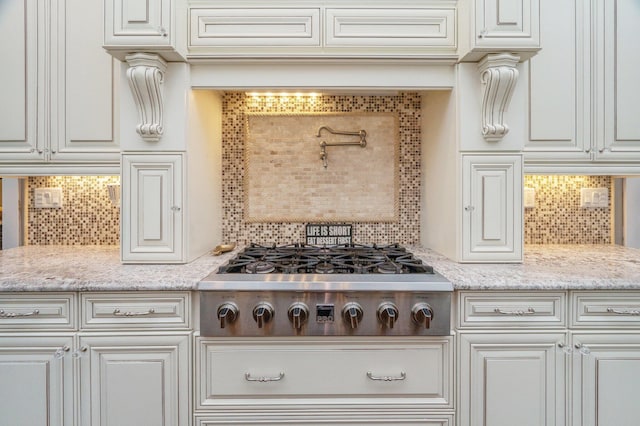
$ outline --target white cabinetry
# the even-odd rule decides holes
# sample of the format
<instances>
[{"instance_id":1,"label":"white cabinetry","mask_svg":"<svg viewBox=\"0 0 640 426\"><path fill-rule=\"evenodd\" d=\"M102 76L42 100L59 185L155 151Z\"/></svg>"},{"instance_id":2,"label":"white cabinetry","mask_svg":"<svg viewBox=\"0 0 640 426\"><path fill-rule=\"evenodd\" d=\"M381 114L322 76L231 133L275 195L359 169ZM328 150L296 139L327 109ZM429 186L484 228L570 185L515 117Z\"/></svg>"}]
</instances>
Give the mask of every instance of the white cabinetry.
<instances>
[{"instance_id":1,"label":"white cabinetry","mask_svg":"<svg viewBox=\"0 0 640 426\"><path fill-rule=\"evenodd\" d=\"M79 310L77 294L71 293L6 293L0 294L0 394L2 425L101 426L120 426L148 424L167 426L191 424L189 406L191 325L190 316L190 294L181 292L137 293L86 293L81 295Z\"/></svg>"},{"instance_id":2,"label":"white cabinetry","mask_svg":"<svg viewBox=\"0 0 640 426\"><path fill-rule=\"evenodd\" d=\"M640 376L640 293L633 291L573 291L568 293L562 292L464 292L458 293L459 367L459 425L570 425L629 426L637 424L640 413L636 396L636 386Z\"/></svg>"},{"instance_id":3,"label":"white cabinetry","mask_svg":"<svg viewBox=\"0 0 640 426\"><path fill-rule=\"evenodd\" d=\"M0 411L3 425L31 425L74 426L74 377L71 353L74 348L74 338L77 322L76 305L77 301L73 294L16 294L2 293L0 299Z\"/></svg>"},{"instance_id":4,"label":"white cabinetry","mask_svg":"<svg viewBox=\"0 0 640 426\"><path fill-rule=\"evenodd\" d=\"M566 333L559 332L503 333L492 331L488 333L462 333L460 337L460 369L459 373L461 378L459 424L473 426L513 426L564 425L565 407L565 371L566 357L562 351L557 349L558 342L566 342Z\"/></svg>"},{"instance_id":5,"label":"white cabinetry","mask_svg":"<svg viewBox=\"0 0 640 426\"><path fill-rule=\"evenodd\" d=\"M144 261L161 262L183 262L183 212L184 202L182 190L183 174L183 154L143 154L139 155L125 154L122 158L122 181L128 183L122 187L122 235L121 253L123 262L140 262Z\"/></svg>"},{"instance_id":6,"label":"white cabinetry","mask_svg":"<svg viewBox=\"0 0 640 426\"><path fill-rule=\"evenodd\" d=\"M550 0L541 0L542 52L530 60L529 109L529 140L525 147L526 170L534 172L580 172L621 173L638 171L635 163L640 157L640 131L636 123L640 108L635 100L640 92L640 85L634 75L640 60L640 54L635 47L640 41L635 27L640 17L636 2L632 0L607 1L603 0L557 2Z\"/></svg>"},{"instance_id":7,"label":"white cabinetry","mask_svg":"<svg viewBox=\"0 0 640 426\"><path fill-rule=\"evenodd\" d=\"M522 158L518 155L462 155L462 197L463 203L462 236L462 260L467 261L519 261L522 257L522 239L521 235L522 219Z\"/></svg>"},{"instance_id":8,"label":"white cabinetry","mask_svg":"<svg viewBox=\"0 0 640 426\"><path fill-rule=\"evenodd\" d=\"M462 31L460 55L466 60L478 60L488 52L504 51L518 54L523 57L529 56L540 49L540 31L539 0L469 0L461 3L461 18L460 27Z\"/></svg>"},{"instance_id":9,"label":"white cabinetry","mask_svg":"<svg viewBox=\"0 0 640 426\"><path fill-rule=\"evenodd\" d=\"M565 425L565 401L567 385L566 375L568 359L565 351L568 346L566 327L566 293L489 293L463 292L458 294L459 354L459 424L472 426L543 425Z\"/></svg>"},{"instance_id":10,"label":"white cabinetry","mask_svg":"<svg viewBox=\"0 0 640 426\"><path fill-rule=\"evenodd\" d=\"M636 389L640 376L640 336L638 332L640 325L640 294L633 292L577 292L572 296L571 324L572 330L572 345L576 355L573 358L573 425L623 426L637 424L640 413Z\"/></svg>"},{"instance_id":11,"label":"white cabinetry","mask_svg":"<svg viewBox=\"0 0 640 426\"><path fill-rule=\"evenodd\" d=\"M292 423L306 425L333 423L338 419L350 419L349 424L409 424L450 425L453 421L453 400L452 338L448 337L390 339L386 338L333 338L249 339L237 338L229 339L200 337L196 339L195 391L196 424L262 424L268 416L268 424ZM412 408L410 412L405 409L409 404Z\"/></svg>"},{"instance_id":12,"label":"white cabinetry","mask_svg":"<svg viewBox=\"0 0 640 426\"><path fill-rule=\"evenodd\" d=\"M279 7L256 7L256 3L247 1L202 2L191 5L189 10L190 30L188 46L190 57L280 57L284 55L296 57L395 57L454 58L457 46L456 29L456 7L444 6L438 2L407 0L392 5L382 4L372 6L370 1L353 0L345 3L327 5L322 2L309 2L303 7L296 1L279 1Z\"/></svg>"},{"instance_id":13,"label":"white cabinetry","mask_svg":"<svg viewBox=\"0 0 640 426\"><path fill-rule=\"evenodd\" d=\"M165 59L175 61L184 59L185 48L184 44L186 24L183 5L187 2L171 0L105 0L104 5L104 47L122 60L129 52L136 51L152 52L162 55Z\"/></svg>"},{"instance_id":14,"label":"white cabinetry","mask_svg":"<svg viewBox=\"0 0 640 426\"><path fill-rule=\"evenodd\" d=\"M73 346L73 335L59 335L55 333L32 333L19 336L0 335L0 407L2 424L11 425L30 425L73 426L73 374L71 358L67 355Z\"/></svg>"},{"instance_id":15,"label":"white cabinetry","mask_svg":"<svg viewBox=\"0 0 640 426\"><path fill-rule=\"evenodd\" d=\"M168 332L160 334L151 332L122 334L114 331L100 335L81 335L79 341L80 350L82 354L80 364L81 389L82 425L89 426L136 426L145 424L163 426L188 425L190 421L188 412L189 336L182 333L173 335Z\"/></svg>"},{"instance_id":16,"label":"white cabinetry","mask_svg":"<svg viewBox=\"0 0 640 426\"><path fill-rule=\"evenodd\" d=\"M103 50L101 36L102 16L94 12L101 7L101 1L59 0L44 3L29 0L24 2L11 2L3 8L0 30L5 61L13 65L2 70L3 97L0 104L0 167L5 173L26 174L55 174L57 170L73 173L118 173L119 150L114 108L114 95L118 81L113 59ZM49 168L41 168L44 162Z\"/></svg>"}]
</instances>

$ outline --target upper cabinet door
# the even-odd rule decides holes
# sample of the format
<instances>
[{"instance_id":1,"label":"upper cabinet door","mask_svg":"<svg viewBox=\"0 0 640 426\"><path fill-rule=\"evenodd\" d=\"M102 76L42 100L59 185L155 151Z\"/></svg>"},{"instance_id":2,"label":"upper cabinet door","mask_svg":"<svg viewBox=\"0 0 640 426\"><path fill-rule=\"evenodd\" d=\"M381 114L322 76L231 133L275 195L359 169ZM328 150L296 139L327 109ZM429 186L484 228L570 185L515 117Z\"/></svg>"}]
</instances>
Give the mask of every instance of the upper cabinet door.
<instances>
[{"instance_id":1,"label":"upper cabinet door","mask_svg":"<svg viewBox=\"0 0 640 426\"><path fill-rule=\"evenodd\" d=\"M475 45L479 47L498 48L511 47L515 48L530 47L536 48L540 46L539 23L539 0L476 0L475 21Z\"/></svg>"},{"instance_id":2,"label":"upper cabinet door","mask_svg":"<svg viewBox=\"0 0 640 426\"><path fill-rule=\"evenodd\" d=\"M591 154L590 129L591 121L587 119L589 113L590 97L589 27L583 24L588 21L589 13L588 3L583 0L562 1L552 0L540 0L540 6L542 34L542 50L529 60L529 139L525 146L525 160L533 161L589 160Z\"/></svg>"},{"instance_id":3,"label":"upper cabinet door","mask_svg":"<svg viewBox=\"0 0 640 426\"><path fill-rule=\"evenodd\" d=\"M637 28L640 21L640 5L637 0L597 0L596 5L596 41L596 90L594 102L596 109L596 133L597 147L596 158L600 160L618 160L627 161L640 159L640 126L638 122L640 115L640 79L637 74L640 66L640 33Z\"/></svg>"},{"instance_id":4,"label":"upper cabinet door","mask_svg":"<svg viewBox=\"0 0 640 426\"><path fill-rule=\"evenodd\" d=\"M94 11L102 6L102 0L58 0L55 15L59 24L52 37L51 98L52 106L51 110L52 120L51 159L55 161L80 161L84 162L101 161L118 162L120 149L118 144L114 105L119 73L115 69L114 60L102 47L102 16Z\"/></svg>"},{"instance_id":5,"label":"upper cabinet door","mask_svg":"<svg viewBox=\"0 0 640 426\"><path fill-rule=\"evenodd\" d=\"M463 227L462 261L478 262L507 261L518 262L522 260L522 157L517 155L463 155L463 176L462 191L464 207L462 229Z\"/></svg>"},{"instance_id":6,"label":"upper cabinet door","mask_svg":"<svg viewBox=\"0 0 640 426\"><path fill-rule=\"evenodd\" d=\"M180 24L187 19L183 14L185 10L177 11L176 7L184 2L172 0L104 0L104 46L115 56L122 59L133 50L160 53L166 60L179 61L184 60L184 50L186 50L186 21L176 29L176 23ZM180 14L179 18L175 15Z\"/></svg>"},{"instance_id":7,"label":"upper cabinet door","mask_svg":"<svg viewBox=\"0 0 640 426\"><path fill-rule=\"evenodd\" d=\"M459 22L460 42L459 57L465 61L480 61L487 53L506 52L519 56L523 60L533 56L540 48L540 0L469 0L459 3L458 9L460 16Z\"/></svg>"},{"instance_id":8,"label":"upper cabinet door","mask_svg":"<svg viewBox=\"0 0 640 426\"><path fill-rule=\"evenodd\" d=\"M0 148L1 161L32 160L40 160L43 155L37 144L38 90L42 88L38 84L38 73L43 70L38 68L39 56L44 53L39 44L43 39L39 39L38 22L42 17L39 13L37 0L2 2L0 14L0 48L4 64L11 64L2 68L0 82Z\"/></svg>"}]
</instances>

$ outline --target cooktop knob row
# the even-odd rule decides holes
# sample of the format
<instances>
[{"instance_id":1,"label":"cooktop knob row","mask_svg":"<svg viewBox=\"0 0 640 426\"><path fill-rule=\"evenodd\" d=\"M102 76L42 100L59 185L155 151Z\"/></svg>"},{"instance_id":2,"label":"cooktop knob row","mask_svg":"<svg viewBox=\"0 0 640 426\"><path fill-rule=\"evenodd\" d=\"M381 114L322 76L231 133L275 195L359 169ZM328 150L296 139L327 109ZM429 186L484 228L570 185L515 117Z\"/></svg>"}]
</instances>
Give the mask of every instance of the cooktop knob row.
<instances>
[{"instance_id":1,"label":"cooktop knob row","mask_svg":"<svg viewBox=\"0 0 640 426\"><path fill-rule=\"evenodd\" d=\"M289 320L295 330L301 330L310 317L309 307L304 302L294 302L289 306L287 314ZM394 303L386 301L379 304L376 313L378 321L386 328L393 329L399 317L399 309ZM341 312L343 320L347 326L354 330L358 328L364 316L364 310L358 302L347 302ZM433 310L429 304L424 302L420 302L413 305L411 312L412 321L419 326L429 329L434 316ZM233 324L239 316L239 307L233 302L228 301L221 304L217 310L217 317L220 323L220 329ZM253 318L260 329L273 320L275 313L274 307L265 300L256 304L253 309ZM333 305L329 305L331 314L322 316L333 321Z\"/></svg>"}]
</instances>

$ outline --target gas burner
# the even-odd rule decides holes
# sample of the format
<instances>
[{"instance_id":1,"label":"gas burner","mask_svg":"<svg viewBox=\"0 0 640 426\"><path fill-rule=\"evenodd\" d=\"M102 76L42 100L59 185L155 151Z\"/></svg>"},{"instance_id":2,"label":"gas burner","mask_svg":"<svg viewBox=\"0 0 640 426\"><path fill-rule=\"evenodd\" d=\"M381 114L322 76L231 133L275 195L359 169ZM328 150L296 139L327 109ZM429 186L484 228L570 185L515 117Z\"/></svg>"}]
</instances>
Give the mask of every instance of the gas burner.
<instances>
[{"instance_id":1,"label":"gas burner","mask_svg":"<svg viewBox=\"0 0 640 426\"><path fill-rule=\"evenodd\" d=\"M326 261L325 261L321 263L320 263L315 266L315 272L321 274L329 274L334 273L334 265Z\"/></svg>"},{"instance_id":2,"label":"gas burner","mask_svg":"<svg viewBox=\"0 0 640 426\"><path fill-rule=\"evenodd\" d=\"M264 261L257 261L247 264L245 268L247 273L254 274L267 274L275 271L277 269L273 263Z\"/></svg>"},{"instance_id":3,"label":"gas burner","mask_svg":"<svg viewBox=\"0 0 640 426\"><path fill-rule=\"evenodd\" d=\"M403 272L403 268L401 264L396 263L389 261L379 264L376 269L379 273L386 274L399 274Z\"/></svg>"}]
</instances>

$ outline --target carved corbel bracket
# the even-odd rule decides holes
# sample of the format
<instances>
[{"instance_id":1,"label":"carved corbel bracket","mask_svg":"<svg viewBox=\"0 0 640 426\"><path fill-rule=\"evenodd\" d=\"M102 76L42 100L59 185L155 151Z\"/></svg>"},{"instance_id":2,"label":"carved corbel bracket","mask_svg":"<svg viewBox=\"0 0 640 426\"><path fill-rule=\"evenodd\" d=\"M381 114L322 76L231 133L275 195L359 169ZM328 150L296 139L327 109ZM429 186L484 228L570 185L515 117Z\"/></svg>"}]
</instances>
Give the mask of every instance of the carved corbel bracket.
<instances>
[{"instance_id":1,"label":"carved corbel bracket","mask_svg":"<svg viewBox=\"0 0 640 426\"><path fill-rule=\"evenodd\" d=\"M161 88L163 82L167 64L159 55L146 53L136 53L125 56L125 59L130 66L126 73L129 84L139 115L139 123L136 127L136 131L144 140L151 141L158 141L163 133L163 109L164 105L163 96Z\"/></svg>"},{"instance_id":2,"label":"carved corbel bracket","mask_svg":"<svg viewBox=\"0 0 640 426\"><path fill-rule=\"evenodd\" d=\"M509 131L508 125L504 121L504 114L507 110L518 78L518 71L516 67L520 57L507 53L501 53L499 54L489 54L479 62L478 67L483 87L482 110L482 134L487 141L494 142L501 140Z\"/></svg>"}]
</instances>

